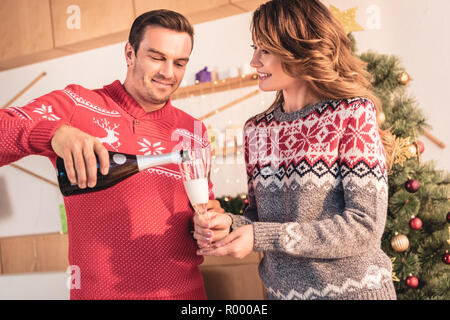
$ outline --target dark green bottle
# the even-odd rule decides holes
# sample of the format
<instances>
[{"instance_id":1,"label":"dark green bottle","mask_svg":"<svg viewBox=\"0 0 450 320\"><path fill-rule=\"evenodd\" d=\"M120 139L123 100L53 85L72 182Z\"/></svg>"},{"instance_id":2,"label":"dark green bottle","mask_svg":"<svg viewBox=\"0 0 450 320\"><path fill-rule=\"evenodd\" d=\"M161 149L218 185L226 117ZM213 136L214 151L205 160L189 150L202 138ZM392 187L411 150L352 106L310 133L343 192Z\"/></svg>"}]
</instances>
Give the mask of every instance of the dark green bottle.
<instances>
[{"instance_id":1,"label":"dark green bottle","mask_svg":"<svg viewBox=\"0 0 450 320\"><path fill-rule=\"evenodd\" d=\"M58 157L56 162L58 183L61 191L64 196L68 196L92 192L103 190L112 186L137 173L151 167L173 163L178 163L189 160L189 155L188 151L181 150L181 151L157 155L151 155L147 156L139 155L133 155L109 151L110 165L109 170L107 175L101 174L99 162L97 162L97 184L92 188L87 187L83 189L79 188L77 184L71 184L67 176L63 159Z\"/></svg>"}]
</instances>

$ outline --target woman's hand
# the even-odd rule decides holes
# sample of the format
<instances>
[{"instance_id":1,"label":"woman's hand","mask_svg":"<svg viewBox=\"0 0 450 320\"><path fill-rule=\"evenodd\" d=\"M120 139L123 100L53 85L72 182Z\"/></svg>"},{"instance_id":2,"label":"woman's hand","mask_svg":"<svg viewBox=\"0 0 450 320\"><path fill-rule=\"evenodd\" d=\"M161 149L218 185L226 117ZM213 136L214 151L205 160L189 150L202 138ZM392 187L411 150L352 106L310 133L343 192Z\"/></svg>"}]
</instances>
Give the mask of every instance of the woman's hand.
<instances>
[{"instance_id":1,"label":"woman's hand","mask_svg":"<svg viewBox=\"0 0 450 320\"><path fill-rule=\"evenodd\" d=\"M200 248L197 252L198 255L223 256L230 255L236 258L242 259L253 251L254 241L254 232L253 225L249 224L241 227L235 230L223 239L215 243L214 242L212 247Z\"/></svg>"},{"instance_id":2,"label":"woman's hand","mask_svg":"<svg viewBox=\"0 0 450 320\"><path fill-rule=\"evenodd\" d=\"M229 234L232 221L231 217L224 213L223 214L224 210L219 206L220 209L216 208L212 208L205 214L201 215L195 214L193 219L194 225L194 237L197 241L198 246L199 248L208 247L215 242L221 240Z\"/></svg>"}]
</instances>

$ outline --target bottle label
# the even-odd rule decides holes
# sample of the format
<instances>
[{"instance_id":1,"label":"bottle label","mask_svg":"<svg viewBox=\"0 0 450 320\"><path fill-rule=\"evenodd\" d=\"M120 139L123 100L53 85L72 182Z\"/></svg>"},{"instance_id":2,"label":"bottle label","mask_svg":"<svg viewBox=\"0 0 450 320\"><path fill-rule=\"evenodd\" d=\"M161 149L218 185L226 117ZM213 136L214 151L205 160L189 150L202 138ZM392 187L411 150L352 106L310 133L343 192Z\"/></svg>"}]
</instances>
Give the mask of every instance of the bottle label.
<instances>
[{"instance_id":1,"label":"bottle label","mask_svg":"<svg viewBox=\"0 0 450 320\"><path fill-rule=\"evenodd\" d=\"M126 157L125 155L121 154L114 154L112 158L115 163L119 165L121 165L125 163L127 158Z\"/></svg>"}]
</instances>

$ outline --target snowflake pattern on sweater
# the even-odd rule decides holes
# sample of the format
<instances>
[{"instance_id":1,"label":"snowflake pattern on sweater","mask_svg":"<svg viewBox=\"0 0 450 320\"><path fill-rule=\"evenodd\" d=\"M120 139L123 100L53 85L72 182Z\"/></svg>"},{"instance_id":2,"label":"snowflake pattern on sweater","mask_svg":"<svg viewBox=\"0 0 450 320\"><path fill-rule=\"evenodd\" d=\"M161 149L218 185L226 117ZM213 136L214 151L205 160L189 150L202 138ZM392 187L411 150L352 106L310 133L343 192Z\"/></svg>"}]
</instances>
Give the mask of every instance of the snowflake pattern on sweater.
<instances>
[{"instance_id":1,"label":"snowflake pattern on sweater","mask_svg":"<svg viewBox=\"0 0 450 320\"><path fill-rule=\"evenodd\" d=\"M387 209L387 178L384 149L378 131L375 108L371 100L360 98L339 100L325 100L292 113L284 113L279 106L248 120L244 129L245 158L248 180L249 204L243 216L233 216L233 229L252 222L254 229L254 249L265 253L258 270L271 298L316 299L365 298L392 299L396 297L391 278L385 276L391 273L391 261L380 248ZM373 270L384 276L368 277Z\"/></svg>"},{"instance_id":2,"label":"snowflake pattern on sweater","mask_svg":"<svg viewBox=\"0 0 450 320\"><path fill-rule=\"evenodd\" d=\"M196 254L197 246L188 229L194 212L185 191L177 164L169 164L148 169L132 176L106 190L64 198L67 215L69 246L69 264L79 271L80 280L79 287L71 288L71 299L206 299L202 276L198 268L204 259ZM63 124L71 125L99 139L108 150L137 155L152 154L175 151L187 147L209 147L206 127L199 121L167 102L161 109L148 113L127 93L119 80L100 89L90 90L77 85L71 85L64 89L52 92L34 100L22 107L10 107L0 111L0 167L30 154L47 156L55 166L56 156L50 144L54 131ZM215 198L210 184L210 200Z\"/></svg>"}]
</instances>

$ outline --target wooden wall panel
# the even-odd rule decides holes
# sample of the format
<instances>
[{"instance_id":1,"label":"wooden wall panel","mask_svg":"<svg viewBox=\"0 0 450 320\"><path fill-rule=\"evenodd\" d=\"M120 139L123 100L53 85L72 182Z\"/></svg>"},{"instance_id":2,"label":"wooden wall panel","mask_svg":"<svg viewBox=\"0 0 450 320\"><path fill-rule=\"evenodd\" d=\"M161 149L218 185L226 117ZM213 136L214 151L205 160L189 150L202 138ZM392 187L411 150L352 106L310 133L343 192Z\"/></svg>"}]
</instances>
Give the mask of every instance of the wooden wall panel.
<instances>
[{"instance_id":1,"label":"wooden wall panel","mask_svg":"<svg viewBox=\"0 0 450 320\"><path fill-rule=\"evenodd\" d=\"M234 265L242 265L259 263L259 262L261 258L261 254L256 252L253 252L241 260L230 256L219 257L207 256L204 257L204 261L202 265L203 266L209 267L221 265L221 266Z\"/></svg>"},{"instance_id":2,"label":"wooden wall panel","mask_svg":"<svg viewBox=\"0 0 450 320\"><path fill-rule=\"evenodd\" d=\"M7 274L36 272L61 271L66 271L68 265L68 240L67 235L53 234L44 234L42 235L35 235L4 238L0 239L0 244L2 260L2 273Z\"/></svg>"},{"instance_id":3,"label":"wooden wall panel","mask_svg":"<svg viewBox=\"0 0 450 320\"><path fill-rule=\"evenodd\" d=\"M62 48L76 52L83 51L94 47L98 47L127 40L129 30L135 17L133 4L131 0L50 0L53 25L55 48Z\"/></svg>"},{"instance_id":4,"label":"wooden wall panel","mask_svg":"<svg viewBox=\"0 0 450 320\"><path fill-rule=\"evenodd\" d=\"M0 28L2 32L0 51L0 60L7 60L19 55L28 55L53 48L51 22L49 7L49 0L2 0L0 14Z\"/></svg>"},{"instance_id":5,"label":"wooden wall panel","mask_svg":"<svg viewBox=\"0 0 450 320\"><path fill-rule=\"evenodd\" d=\"M107 0L1 0L0 21L0 30L5 30L0 38L0 71L9 69L70 54L100 47L127 40L130 27L135 17L149 10L164 8L175 10L187 16L191 23L196 24L237 14L252 10L265 1L257 0Z\"/></svg>"},{"instance_id":6,"label":"wooden wall panel","mask_svg":"<svg viewBox=\"0 0 450 320\"><path fill-rule=\"evenodd\" d=\"M245 11L231 4L229 0L155 0L151 1L145 0L135 0L136 16L137 16L147 11L158 9L168 9L176 11L186 16L192 24L200 23L233 15L245 12Z\"/></svg>"},{"instance_id":7,"label":"wooden wall panel","mask_svg":"<svg viewBox=\"0 0 450 320\"><path fill-rule=\"evenodd\" d=\"M0 238L0 274L11 274L37 272L66 271L68 266L68 236L60 234L43 234L34 235ZM263 285L258 273L258 264L263 254L254 252L242 259L238 259L230 257L205 257L203 264L199 267L203 277L208 299L227 300L260 300L265 299L265 293Z\"/></svg>"},{"instance_id":8,"label":"wooden wall panel","mask_svg":"<svg viewBox=\"0 0 450 320\"><path fill-rule=\"evenodd\" d=\"M0 30L2 30L0 41L0 69L5 69L39 61L44 57L54 57L65 53L61 51L55 53L54 51L49 0L1 0L0 21Z\"/></svg>"},{"instance_id":9,"label":"wooden wall panel","mask_svg":"<svg viewBox=\"0 0 450 320\"><path fill-rule=\"evenodd\" d=\"M258 264L261 258L261 254L253 252L248 256L243 259L238 259L230 257L205 257L205 261L200 267L203 277L208 299L219 300L261 300L265 299L265 292L264 287L258 273Z\"/></svg>"}]
</instances>

